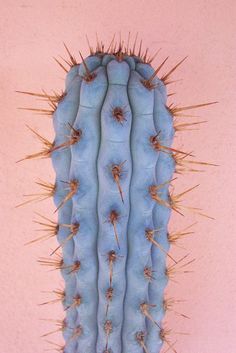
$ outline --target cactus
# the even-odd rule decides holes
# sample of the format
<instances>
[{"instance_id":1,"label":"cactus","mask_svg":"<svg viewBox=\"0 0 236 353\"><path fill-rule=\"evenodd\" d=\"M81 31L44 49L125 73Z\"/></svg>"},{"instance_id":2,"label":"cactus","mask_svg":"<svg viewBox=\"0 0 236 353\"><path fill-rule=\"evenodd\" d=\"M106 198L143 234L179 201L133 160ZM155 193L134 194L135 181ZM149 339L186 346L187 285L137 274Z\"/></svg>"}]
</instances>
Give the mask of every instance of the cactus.
<instances>
[{"instance_id":1,"label":"cactus","mask_svg":"<svg viewBox=\"0 0 236 353\"><path fill-rule=\"evenodd\" d=\"M64 93L58 94L20 92L47 99L50 109L24 108L52 117L56 137L52 143L31 128L43 144L42 151L27 156L23 159L51 158L56 176L55 184L41 181L37 184L43 188L42 193L32 195L25 203L42 200L53 196L58 217L56 222L41 214L38 223L43 226L44 235L28 243L55 237L59 242L49 258L40 258L40 263L60 270L65 282L65 290L55 290L56 299L48 302L61 302L65 311L65 319L57 322L66 343L62 346L56 345L57 349L64 353L159 353L164 343L167 350L177 351L168 336L169 331L162 325L166 310L171 309L174 302L163 295L168 281L176 271L192 263L185 256L177 261L169 252L170 245L193 231L188 227L182 231L170 233L167 227L172 210L182 215L186 207L181 204L182 196L197 186L177 194L169 191L175 174L193 170L195 164L210 164L195 161L191 154L171 147L175 132L185 130L201 122L179 123L178 119L185 111L214 103L206 103L193 106L180 107L167 104L166 86L171 83L171 75L186 58L182 60L164 75L158 77L167 59L155 69L151 66L155 56L148 58L148 51L142 52L142 41L136 51L137 35L131 49L129 36L127 46L120 40L117 45L113 38L107 50L99 40L95 51L89 43L90 54L85 60L80 52L81 64L77 61L65 45L69 58L65 64L55 59L67 74Z\"/></svg>"}]
</instances>

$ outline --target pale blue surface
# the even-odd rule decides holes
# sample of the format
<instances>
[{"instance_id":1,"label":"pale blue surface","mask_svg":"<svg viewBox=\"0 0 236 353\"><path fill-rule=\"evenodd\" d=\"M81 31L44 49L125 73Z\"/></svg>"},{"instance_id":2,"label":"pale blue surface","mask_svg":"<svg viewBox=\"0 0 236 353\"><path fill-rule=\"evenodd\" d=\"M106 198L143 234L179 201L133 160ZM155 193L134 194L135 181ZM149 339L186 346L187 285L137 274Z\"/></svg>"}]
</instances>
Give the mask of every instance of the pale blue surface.
<instances>
[{"instance_id":1,"label":"pale blue surface","mask_svg":"<svg viewBox=\"0 0 236 353\"><path fill-rule=\"evenodd\" d=\"M163 145L171 146L174 133L172 117L166 107L166 88L158 78L153 81L158 87L150 91L144 87L140 80L151 76L154 71L150 65L139 62L138 58L125 57L125 61L119 62L111 55L106 55L102 58L91 56L85 60L89 68L97 74L96 78L88 83L81 78L85 73L83 64L72 68L66 78L66 95L59 105L53 117L56 145L66 142L70 133L68 122L76 129L81 129L82 133L80 141L68 148L61 149L52 153L52 159L56 174L56 184L55 205L58 206L67 193L65 182L76 178L79 182L79 188L76 194L58 211L59 223L80 222L80 228L77 234L63 246L63 258L66 265L71 265L78 259L81 263L81 269L76 273L70 275L66 269L62 271L66 294L65 307L71 304L74 296L80 294L82 298L81 306L67 310L66 315L68 326L64 333L67 344L64 353L103 353L106 345L106 335L104 331L105 320L112 320L113 330L109 337L108 346L113 353L143 353L143 349L135 339L135 334L142 330L147 332L145 343L149 353L158 353L162 345L158 328L140 312L139 305L145 301L158 306L150 309L150 313L160 325L163 318L163 292L167 283L165 274L166 264L166 255L145 238L145 228L163 228L158 235L158 242L168 251L167 227L171 210L157 204L151 198L148 191L149 185L162 183L172 178L175 166L171 154L154 151L148 138L161 131L159 136ZM105 296L109 283L109 266L106 253L111 250L115 250L119 256L114 265L112 283L114 294L109 306L108 317L104 316L107 303ZM125 161L121 183L124 199L122 203L119 191L110 171L111 164L118 164ZM113 226L108 220L110 210L115 210L121 215L116 226L120 244L120 250L115 239ZM112 117L112 107L124 107L126 120L122 125ZM144 266L152 266L156 280L149 283L143 274ZM64 227L60 227L58 238L59 244L71 233ZM70 341L73 331L80 324L84 331L80 337ZM162 198L168 200L168 186L164 186L160 193Z\"/></svg>"}]
</instances>

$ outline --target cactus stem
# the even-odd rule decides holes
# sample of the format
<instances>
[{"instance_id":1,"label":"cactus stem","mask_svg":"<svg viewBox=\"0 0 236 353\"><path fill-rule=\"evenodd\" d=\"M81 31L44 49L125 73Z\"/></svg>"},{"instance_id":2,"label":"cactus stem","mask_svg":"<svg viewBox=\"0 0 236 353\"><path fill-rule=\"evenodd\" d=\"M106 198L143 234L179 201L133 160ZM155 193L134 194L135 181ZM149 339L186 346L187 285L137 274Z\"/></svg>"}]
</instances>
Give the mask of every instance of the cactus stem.
<instances>
[{"instance_id":1,"label":"cactus stem","mask_svg":"<svg viewBox=\"0 0 236 353\"><path fill-rule=\"evenodd\" d=\"M124 204L124 201L122 189L120 183L120 178L122 174L122 168L126 160L124 161L117 165L118 164L113 164L111 167L112 176L113 176L115 182L116 182L120 195L122 201Z\"/></svg>"},{"instance_id":2,"label":"cactus stem","mask_svg":"<svg viewBox=\"0 0 236 353\"><path fill-rule=\"evenodd\" d=\"M161 77L161 79L165 85L166 84L168 83L168 80L172 73L186 60L188 56L187 56L184 58L179 62L166 74Z\"/></svg>"},{"instance_id":3,"label":"cactus stem","mask_svg":"<svg viewBox=\"0 0 236 353\"><path fill-rule=\"evenodd\" d=\"M158 67L154 72L149 79L142 79L140 80L143 85L148 89L151 90L155 88L157 86L152 82L155 77L164 65L166 61L167 61L169 57L167 57Z\"/></svg>"},{"instance_id":4,"label":"cactus stem","mask_svg":"<svg viewBox=\"0 0 236 353\"><path fill-rule=\"evenodd\" d=\"M60 181L69 185L68 189L71 190L68 193L60 203L54 212L55 213L62 207L63 207L65 203L73 197L76 193L79 187L79 182L76 180L74 179L68 182L66 181Z\"/></svg>"},{"instance_id":5,"label":"cactus stem","mask_svg":"<svg viewBox=\"0 0 236 353\"><path fill-rule=\"evenodd\" d=\"M154 278L153 273L156 271L153 271L151 267L146 266L144 269L143 274L144 272L144 277L150 282L153 280L155 280L155 276Z\"/></svg>"},{"instance_id":6,"label":"cactus stem","mask_svg":"<svg viewBox=\"0 0 236 353\"><path fill-rule=\"evenodd\" d=\"M155 321L149 312L149 308L153 307L157 307L156 306L155 304L149 304L144 302L140 304L140 309L143 315L145 316L154 324L160 329L161 329L160 325Z\"/></svg>"},{"instance_id":7,"label":"cactus stem","mask_svg":"<svg viewBox=\"0 0 236 353\"><path fill-rule=\"evenodd\" d=\"M108 347L108 343L109 337L112 332L113 328L112 321L110 320L106 320L104 324L104 329L106 336L106 346L105 348L107 351Z\"/></svg>"},{"instance_id":8,"label":"cactus stem","mask_svg":"<svg viewBox=\"0 0 236 353\"><path fill-rule=\"evenodd\" d=\"M117 222L119 217L120 217L118 213L114 210L112 210L109 215L109 221L112 225L114 229L114 233L117 245L120 250L120 248L119 239L117 229Z\"/></svg>"},{"instance_id":9,"label":"cactus stem","mask_svg":"<svg viewBox=\"0 0 236 353\"><path fill-rule=\"evenodd\" d=\"M50 256L54 254L56 251L62 247L70 240L75 236L76 236L79 230L80 224L78 223L74 223L70 225L63 224L62 226L69 227L71 232L70 233L60 245L54 250L52 252L50 255Z\"/></svg>"},{"instance_id":10,"label":"cactus stem","mask_svg":"<svg viewBox=\"0 0 236 353\"><path fill-rule=\"evenodd\" d=\"M41 306L43 305L52 304L60 302L63 302L65 299L65 290L62 290L59 289L55 290L51 291L53 292L49 292L54 294L58 297L56 299L45 302L39 304L37 304Z\"/></svg>"},{"instance_id":11,"label":"cactus stem","mask_svg":"<svg viewBox=\"0 0 236 353\"><path fill-rule=\"evenodd\" d=\"M148 353L148 350L145 344L145 333L142 331L138 331L140 332L137 332L135 336L136 336L136 339L139 344L143 349L145 353Z\"/></svg>"},{"instance_id":12,"label":"cactus stem","mask_svg":"<svg viewBox=\"0 0 236 353\"><path fill-rule=\"evenodd\" d=\"M145 236L148 241L149 241L157 247L162 251L173 261L177 264L177 261L162 247L154 238L154 233L159 231L160 230L146 229L145 232Z\"/></svg>"},{"instance_id":13,"label":"cactus stem","mask_svg":"<svg viewBox=\"0 0 236 353\"><path fill-rule=\"evenodd\" d=\"M26 243L26 245L58 236L58 242L48 258L41 257L38 261L41 265L49 267L49 271L60 270L65 281L65 289L52 291L53 295L40 305L62 302L67 320L53 320L56 324L55 330L44 334L42 338L61 331L66 341L64 346L54 344L56 350L61 353L78 349L95 351L96 347L104 353L112 353L115 349L129 351L135 350L147 353L151 350L161 350L162 343L165 352L177 353L174 340L168 337L171 330L164 328L161 317L168 311L183 318L190 319L174 306L182 301L164 297L164 287L169 280L174 281L176 273L191 273L191 265L195 260L188 254L176 261L169 253L169 246L160 240L163 235L170 245L179 246L179 242L187 236L194 233L191 228L195 223L179 231L168 232L168 224L171 209L182 215L187 209L205 217L212 218L202 213L200 208L185 206L184 195L193 190L197 185L176 194L171 182L176 179L171 174L177 173L202 171L206 165L216 166L215 164L197 161L192 153L184 152L171 147L174 132L198 130L205 121L191 114L195 109L218 103L212 102L180 107L174 103L167 106L165 87L180 80L171 80L177 70L187 57L178 62L170 69L166 69L168 57L153 69L150 65L156 57L160 49L153 56L148 47L144 48L138 33L124 41L119 31L119 37L113 36L107 50L97 34L95 45L91 45L86 34L90 54L87 59L79 52L78 62L65 44L65 59L59 56L53 60L68 74L66 80L66 92L57 93L51 89L47 94L43 89L37 92L17 91L47 103L46 109L26 107L21 109L52 117L56 136L53 142L51 142L27 126L40 141L39 152L31 154L20 160L51 157L55 171L59 174L54 185L43 182L36 183L43 188L38 193L25 195L28 199L21 205L31 202L44 200L53 195L56 213L59 209L59 219L55 222L44 216L33 222L38 223L37 238ZM158 276L158 262L153 261L153 253L143 260L140 270L136 271L137 259L145 252L135 238L127 244L123 229L132 235L139 221L139 216L131 215L133 223L120 221L121 217L127 217L131 206L125 202L130 197L131 204L140 203L138 212L146 212L148 205L155 206L152 216L155 224L161 223L161 228L153 229L146 224L142 230L143 241L152 253L157 251L160 257L166 258L167 262ZM90 191L87 197L82 197L81 211L85 222L85 228L92 227L99 236L99 241L88 239L82 255L73 245L80 237L81 230L79 222L70 224L70 220L77 212L81 199L80 195ZM146 136L143 148L136 152L135 141L147 131L147 125L139 122L130 123L133 117L132 112L137 111L144 115L149 115L148 107L151 103L154 114L149 127L157 128L155 132ZM131 159L124 155L120 160L114 145L111 150L105 146L107 142L126 141L131 155L138 158ZM87 181L86 185L82 183L82 170L78 170L76 154L82 152L80 160L92 159L85 176ZM95 202L92 209L102 206L101 215L107 224L103 226L100 218L85 212L91 200ZM138 288L144 280L144 294L140 294L136 307L130 306L134 293L134 285ZM91 114L91 101L93 104L92 121L89 127L90 134L84 136L84 130L75 130L80 120L85 127ZM97 286L99 296L89 310L86 309L93 296L93 284L91 278L98 281ZM143 196L135 191L144 177L146 181L153 180L147 187ZM99 261L93 261L89 267L83 263L83 257L94 256L94 245L98 248L96 252ZM114 195L108 200L105 195L106 189L110 184ZM121 102L127 99L127 91L129 104L113 105L114 97ZM93 191L88 188L98 175L98 185ZM133 88L138 76L140 91L148 93L143 95ZM139 159L145 159L146 152L149 163L144 163L145 171L140 166ZM150 293L162 299L160 303L154 301L148 299ZM158 88L160 95L153 100L153 90ZM88 143L92 143L87 152L84 148L77 150L77 141L80 147L86 147ZM195 117L185 122L178 121L180 117ZM157 152L159 157L157 167L152 162ZM127 268L117 261L119 257L123 257ZM104 244L103 234L109 236L108 244ZM126 260L127 249L135 247ZM114 281L121 284L118 295ZM134 177L128 164L134 164ZM97 123L97 116L102 120L102 125ZM109 280L104 288L103 278ZM92 316L97 316L98 320L91 320ZM93 168L94 156L97 166ZM98 200L93 194L98 191ZM121 203L125 207L124 212L120 207ZM130 189L130 195L126 193L126 188ZM87 86L91 81L91 91ZM162 282L158 287L157 279ZM168 93L169 97L176 93ZM179 332L172 332L178 334L187 334ZM136 326L140 320L141 326ZM78 66L82 72L78 73ZM81 110L80 106L87 108ZM148 331L143 326L147 325ZM73 340L72 344L66 347Z\"/></svg>"}]
</instances>

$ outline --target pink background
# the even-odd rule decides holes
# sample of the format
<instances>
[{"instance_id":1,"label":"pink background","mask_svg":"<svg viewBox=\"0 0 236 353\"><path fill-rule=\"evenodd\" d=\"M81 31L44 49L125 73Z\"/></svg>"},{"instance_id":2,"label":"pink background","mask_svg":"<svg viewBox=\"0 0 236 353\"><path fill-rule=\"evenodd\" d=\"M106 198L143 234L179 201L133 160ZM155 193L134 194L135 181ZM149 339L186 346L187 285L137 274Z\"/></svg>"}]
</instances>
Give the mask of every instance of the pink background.
<instances>
[{"instance_id":1,"label":"pink background","mask_svg":"<svg viewBox=\"0 0 236 353\"><path fill-rule=\"evenodd\" d=\"M38 91L42 88L59 90L63 88L64 74L51 57L65 54L62 42L66 43L79 59L78 51L88 54L85 36L87 34L91 42L95 43L95 31L107 45L112 37L112 33L120 31L126 40L129 30L134 36L137 31L152 53L163 48L153 64L156 68L166 56L170 56L163 73L188 54L188 59L175 74L174 78L184 80L169 86L169 92L178 92L170 101L183 105L219 100L217 105L194 111L201 118L181 118L181 122L199 119L208 120L208 124L203 124L200 131L182 132L176 137L175 146L188 151L194 151L199 160L217 163L221 167L208 167L205 173L180 175L175 183L177 192L199 183L200 187L186 196L186 204L200 207L208 214L215 217L214 221L186 212L186 216L173 215L170 226L172 230L180 229L196 221L195 234L184 241L186 250L173 248L171 253L178 258L186 253L197 260L190 267L194 272L176 277L178 283L169 284L167 293L177 299L186 299L187 303L177 304L176 309L190 316L190 320L170 314L166 316L168 327L177 332L186 332L190 335L173 335L172 340L178 339L176 346L178 353L236 353L236 299L236 281L234 269L236 265L235 202L236 139L235 96L235 41L235 1L202 0L162 1L127 1L92 0L72 1L14 1L1 1L1 130L1 201L2 205L1 226L1 288L0 353L41 353L52 346L39 337L44 333L54 329L54 324L39 319L61 319L63 315L60 304L55 304L41 307L36 304L52 299L52 294L42 293L64 286L59 274L40 267L36 260L41 256L48 256L49 252L57 244L54 240L24 247L24 243L35 237L34 229L38 226L32 223L36 211L53 217L54 206L51 201L14 208L16 204L22 202L22 194L38 192L38 187L33 183L38 177L53 182L54 176L50 160L15 162L26 154L36 151L40 146L24 124L28 124L50 139L54 138L50 119L16 109L20 106L43 106L31 97L15 94L15 90ZM61 334L47 337L51 341L61 343Z\"/></svg>"}]
</instances>

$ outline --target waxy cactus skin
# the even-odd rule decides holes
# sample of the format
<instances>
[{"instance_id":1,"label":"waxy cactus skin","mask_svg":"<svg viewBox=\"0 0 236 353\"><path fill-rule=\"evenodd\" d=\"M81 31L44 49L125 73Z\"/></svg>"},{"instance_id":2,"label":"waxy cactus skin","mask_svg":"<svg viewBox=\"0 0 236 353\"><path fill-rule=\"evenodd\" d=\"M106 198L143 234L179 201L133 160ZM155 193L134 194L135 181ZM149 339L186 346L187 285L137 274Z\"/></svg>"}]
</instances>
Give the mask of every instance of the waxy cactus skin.
<instances>
[{"instance_id":1,"label":"waxy cactus skin","mask_svg":"<svg viewBox=\"0 0 236 353\"><path fill-rule=\"evenodd\" d=\"M74 261L80 261L80 268L72 274L68 269L62 270L65 281L65 307L70 306L74 297L80 295L82 304L67 310L66 325L63 334L67 342L65 353L85 352L90 353L103 353L110 350L114 353L143 352L143 348L136 336L140 331L148 332L145 342L148 352L156 352L161 349L162 341L159 334L160 328L148 320L140 308L141 303L151 303L157 306L151 308L150 313L160 327L163 316L163 293L167 280L165 272L165 253L158 249L146 238L145 233L147 229L163 228L159 238L160 245L168 250L167 227L170 210L164 206L159 206L150 196L149 187L171 179L174 168L173 160L170 155L154 150L149 137L159 134L163 144L170 145L173 137L173 120L166 106L166 94L164 85L156 77L153 81L158 87L148 90L140 80L149 78L154 71L150 65L128 56L119 60L113 55L97 56L93 55L84 60L88 70L96 76L88 82L81 77L86 74L83 63L72 68L68 74L65 96L58 105L53 117L55 132L55 146L65 143L68 135L68 124L81 131L80 140L72 146L52 152L51 156L56 173L56 189L54 199L57 208L68 193L68 184L62 183L77 180L78 188L73 196L58 211L59 224L79 223L79 231L62 247L64 266L72 266ZM57 240L61 243L68 237L70 231L60 227ZM152 269L158 278L151 282L145 274L145 268ZM115 166L120 167L120 175L115 179L111 169ZM70 342L70 338L79 326L82 333ZM161 196L167 197L168 184L161 189ZM120 109L120 117L114 115L115 108ZM114 259L110 258L113 251Z\"/></svg>"},{"instance_id":2,"label":"waxy cactus skin","mask_svg":"<svg viewBox=\"0 0 236 353\"><path fill-rule=\"evenodd\" d=\"M116 51L113 40L107 51L99 42L95 52L90 46L90 55L78 64L67 48L71 67L66 76L65 90L62 95L32 94L47 97L51 108L55 136L54 143L42 142L46 148L38 154L29 155L25 158L51 157L56 177L55 186L46 186L53 197L58 217L56 223L50 222L59 244L53 252L50 260L40 262L60 269L65 282L65 291L57 293L65 310L65 318L60 324L66 344L60 350L65 353L160 353L164 342L171 351L176 352L163 327L163 319L167 307L164 294L170 273L167 264L167 259L173 267L179 263L169 253L170 244L178 239L178 232L175 239L167 230L172 209L182 214L182 210L178 203L180 197L191 189L177 195L170 194L169 187L175 172L181 172L188 169L189 154L172 148L175 131L183 129L192 123L174 125L174 118L182 111L212 103L180 108L168 106L166 88L170 75L183 61L179 62L171 71L160 79L158 74L166 60L155 70L151 66L152 59L147 59L147 53L141 55L141 45L138 53L120 43ZM47 115L51 110L40 110ZM62 68L67 71L60 62Z\"/></svg>"}]
</instances>

